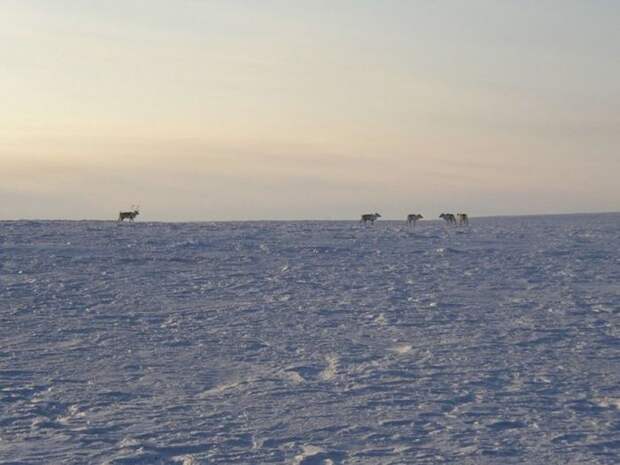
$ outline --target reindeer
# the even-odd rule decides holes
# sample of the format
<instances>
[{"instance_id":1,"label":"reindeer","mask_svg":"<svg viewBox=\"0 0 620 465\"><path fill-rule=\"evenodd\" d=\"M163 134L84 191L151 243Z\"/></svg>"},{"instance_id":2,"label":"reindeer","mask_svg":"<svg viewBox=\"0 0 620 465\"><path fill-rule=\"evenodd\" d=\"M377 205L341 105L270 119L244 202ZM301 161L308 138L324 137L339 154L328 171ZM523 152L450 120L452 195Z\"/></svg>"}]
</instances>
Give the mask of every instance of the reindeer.
<instances>
[{"instance_id":1,"label":"reindeer","mask_svg":"<svg viewBox=\"0 0 620 465\"><path fill-rule=\"evenodd\" d=\"M374 221L381 216L379 213L373 213L369 214L365 214L361 215L361 220L359 221L365 224L368 223L374 224Z\"/></svg>"},{"instance_id":2,"label":"reindeer","mask_svg":"<svg viewBox=\"0 0 620 465\"><path fill-rule=\"evenodd\" d=\"M131 222L133 222L135 218L139 215L139 206L133 205L135 206L132 206L133 211L123 211L119 212L119 214L118 221L121 222L127 219Z\"/></svg>"},{"instance_id":3,"label":"reindeer","mask_svg":"<svg viewBox=\"0 0 620 465\"><path fill-rule=\"evenodd\" d=\"M439 218L445 220L448 225L452 225L456 226L456 224L457 224L455 215L451 213L443 213L439 215Z\"/></svg>"},{"instance_id":4,"label":"reindeer","mask_svg":"<svg viewBox=\"0 0 620 465\"><path fill-rule=\"evenodd\" d=\"M457 213L456 215L456 219L458 223L458 225L468 226L469 224L469 219L467 214L465 213Z\"/></svg>"},{"instance_id":5,"label":"reindeer","mask_svg":"<svg viewBox=\"0 0 620 465\"><path fill-rule=\"evenodd\" d=\"M423 216L420 214L408 214L407 218L407 222L409 225L413 225L414 230L418 220L423 219Z\"/></svg>"}]
</instances>

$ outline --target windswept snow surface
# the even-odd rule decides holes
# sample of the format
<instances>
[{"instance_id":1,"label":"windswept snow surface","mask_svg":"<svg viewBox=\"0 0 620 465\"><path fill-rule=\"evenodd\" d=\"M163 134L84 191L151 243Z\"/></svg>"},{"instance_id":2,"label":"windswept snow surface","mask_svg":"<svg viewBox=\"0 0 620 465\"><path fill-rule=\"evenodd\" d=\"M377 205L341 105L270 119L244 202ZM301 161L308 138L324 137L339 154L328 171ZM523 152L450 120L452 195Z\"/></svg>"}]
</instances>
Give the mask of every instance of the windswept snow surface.
<instances>
[{"instance_id":1,"label":"windswept snow surface","mask_svg":"<svg viewBox=\"0 0 620 465\"><path fill-rule=\"evenodd\" d=\"M600 215L473 219L471 229L448 230L439 222L422 222L414 232L403 223L380 221L371 227L352 222L266 222L189 224L89 222L0 222L0 463L5 464L344 464L620 464L620 214Z\"/></svg>"}]
</instances>

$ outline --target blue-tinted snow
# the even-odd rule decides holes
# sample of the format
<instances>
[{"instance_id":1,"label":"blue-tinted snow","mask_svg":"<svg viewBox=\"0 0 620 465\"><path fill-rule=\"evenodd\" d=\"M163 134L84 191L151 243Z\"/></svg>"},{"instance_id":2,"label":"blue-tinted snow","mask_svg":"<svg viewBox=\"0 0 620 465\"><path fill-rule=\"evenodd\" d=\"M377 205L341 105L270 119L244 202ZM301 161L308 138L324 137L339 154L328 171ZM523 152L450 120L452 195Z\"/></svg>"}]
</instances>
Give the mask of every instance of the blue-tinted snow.
<instances>
[{"instance_id":1,"label":"blue-tinted snow","mask_svg":"<svg viewBox=\"0 0 620 465\"><path fill-rule=\"evenodd\" d=\"M371 227L352 222L269 222L184 224L91 222L1 222L0 232L0 463L5 464L492 464L618 464L620 458L620 215L602 215L473 219L471 229L448 230L439 222L422 222L414 232L403 223L380 221Z\"/></svg>"}]
</instances>

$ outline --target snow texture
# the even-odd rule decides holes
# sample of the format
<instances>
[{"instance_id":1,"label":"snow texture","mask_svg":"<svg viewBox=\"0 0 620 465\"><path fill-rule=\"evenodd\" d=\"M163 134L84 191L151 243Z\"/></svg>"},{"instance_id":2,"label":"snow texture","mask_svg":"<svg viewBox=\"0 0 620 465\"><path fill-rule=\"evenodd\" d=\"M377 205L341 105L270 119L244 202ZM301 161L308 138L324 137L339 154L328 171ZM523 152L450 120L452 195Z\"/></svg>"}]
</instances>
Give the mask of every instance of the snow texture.
<instances>
[{"instance_id":1,"label":"snow texture","mask_svg":"<svg viewBox=\"0 0 620 465\"><path fill-rule=\"evenodd\" d=\"M254 222L226 223L0 222L0 464L194 465L199 464L620 464L620 214L533 217L472 219L471 228L447 229L441 222L421 222L415 231L402 222L379 221L371 227L354 222Z\"/></svg>"}]
</instances>

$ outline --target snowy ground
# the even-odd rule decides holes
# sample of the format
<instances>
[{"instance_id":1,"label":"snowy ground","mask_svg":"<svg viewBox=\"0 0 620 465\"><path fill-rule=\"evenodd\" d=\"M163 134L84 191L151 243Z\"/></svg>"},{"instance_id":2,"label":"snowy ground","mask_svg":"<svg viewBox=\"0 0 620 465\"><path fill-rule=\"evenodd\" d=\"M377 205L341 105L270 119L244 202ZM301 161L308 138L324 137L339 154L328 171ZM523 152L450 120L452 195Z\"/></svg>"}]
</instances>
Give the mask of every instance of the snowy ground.
<instances>
[{"instance_id":1,"label":"snowy ground","mask_svg":"<svg viewBox=\"0 0 620 465\"><path fill-rule=\"evenodd\" d=\"M605 215L473 219L470 231L448 233L440 222L423 222L414 233L403 223L381 221L369 228L354 222L226 223L185 224L90 222L0 222L0 464L443 464L619 464L620 456L620 214Z\"/></svg>"}]
</instances>

